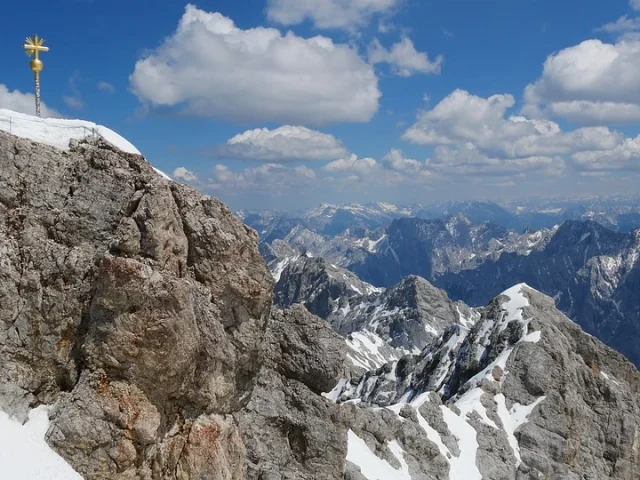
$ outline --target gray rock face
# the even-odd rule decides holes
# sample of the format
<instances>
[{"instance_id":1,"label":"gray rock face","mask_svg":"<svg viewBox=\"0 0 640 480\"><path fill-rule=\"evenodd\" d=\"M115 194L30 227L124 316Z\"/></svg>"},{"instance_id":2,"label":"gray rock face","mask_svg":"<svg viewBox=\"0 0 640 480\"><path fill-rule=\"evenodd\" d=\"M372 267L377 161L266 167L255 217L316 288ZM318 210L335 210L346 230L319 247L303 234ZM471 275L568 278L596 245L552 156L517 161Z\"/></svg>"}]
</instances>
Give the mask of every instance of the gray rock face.
<instances>
[{"instance_id":1,"label":"gray rock face","mask_svg":"<svg viewBox=\"0 0 640 480\"><path fill-rule=\"evenodd\" d=\"M372 372L367 378L344 385L338 401L362 401L356 408L380 416L381 409L371 412L363 404L384 406L403 420L403 432L419 425L418 436L424 436L438 447L441 460L446 460L450 468L449 473L466 471L465 478L510 479L564 478L613 479L640 478L639 448L640 422L640 373L622 356L588 335L556 309L552 299L523 285L508 290L485 308L479 321L469 330L458 327L445 333L440 342L410 361L406 359L389 366L387 371ZM380 438L370 438L371 450L384 449L384 444L395 440L406 453L412 444L397 431ZM379 382L382 378L401 369L403 374L394 373L396 382ZM421 474L421 466L408 463L410 474ZM361 438L367 438L366 429L351 428Z\"/></svg>"},{"instance_id":2,"label":"gray rock face","mask_svg":"<svg viewBox=\"0 0 640 480\"><path fill-rule=\"evenodd\" d=\"M262 339L270 309L273 280L257 249L257 233L240 223L220 201L205 197L190 188L162 180L141 156L126 154L101 141L78 143L66 152L0 133L0 361L4 369L0 381L0 409L23 420L28 409L41 403L54 405L48 442L86 478L196 478L239 479L245 477L244 444L232 416L247 404L261 363Z\"/></svg>"},{"instance_id":3,"label":"gray rock face","mask_svg":"<svg viewBox=\"0 0 640 480\"><path fill-rule=\"evenodd\" d=\"M558 308L588 332L622 353L634 363L640 366L640 344L635 340L640 333L640 302L637 294L640 276L640 230L626 234L613 232L594 222L569 221L562 225L545 248L525 256L514 254L503 254L497 261L489 261L475 269L442 276L434 283L447 291L452 298L473 305L483 305L501 291L516 283L525 282L540 291L555 298Z\"/></svg>"},{"instance_id":4,"label":"gray rock face","mask_svg":"<svg viewBox=\"0 0 640 480\"><path fill-rule=\"evenodd\" d=\"M330 328L327 323L311 314L301 304L285 311L273 311L265 337L265 357L255 390L247 407L236 415L245 442L248 467L247 479L312 479L327 480L341 478L346 454L346 433L340 418L340 408L316 394L333 389L341 373L346 351L344 340Z\"/></svg>"},{"instance_id":5,"label":"gray rock face","mask_svg":"<svg viewBox=\"0 0 640 480\"><path fill-rule=\"evenodd\" d=\"M282 308L302 302L309 311L327 320L336 331L347 337L355 367L376 368L392 359L396 359L407 353L416 353L420 351L452 324L472 325L477 315L464 304L451 302L445 293L420 277L412 276L406 278L397 285L385 290L374 287L362 281L349 271L330 264L322 258L298 256L284 260L274 260L271 267L278 280L274 289L274 303Z\"/></svg>"}]
</instances>

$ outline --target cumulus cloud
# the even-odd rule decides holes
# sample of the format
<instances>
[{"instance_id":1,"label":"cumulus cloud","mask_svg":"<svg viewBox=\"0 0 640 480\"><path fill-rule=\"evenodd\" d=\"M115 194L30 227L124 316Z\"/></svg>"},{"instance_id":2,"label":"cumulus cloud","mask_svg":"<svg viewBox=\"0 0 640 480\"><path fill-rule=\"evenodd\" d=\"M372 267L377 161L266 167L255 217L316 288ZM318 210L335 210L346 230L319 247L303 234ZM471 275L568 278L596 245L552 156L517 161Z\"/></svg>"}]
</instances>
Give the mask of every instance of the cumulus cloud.
<instances>
[{"instance_id":1,"label":"cumulus cloud","mask_svg":"<svg viewBox=\"0 0 640 480\"><path fill-rule=\"evenodd\" d=\"M526 173L533 173L543 175L558 175L563 173L565 169L565 162L562 157L539 156L533 156L513 158L500 158L490 156L480 151L472 144L468 144L458 147L438 146L435 150L433 156L426 161L426 165L429 170L446 176L514 176Z\"/></svg>"},{"instance_id":2,"label":"cumulus cloud","mask_svg":"<svg viewBox=\"0 0 640 480\"><path fill-rule=\"evenodd\" d=\"M114 86L108 82L104 81L98 81L97 86L98 90L105 93L112 94L116 91Z\"/></svg>"},{"instance_id":3,"label":"cumulus cloud","mask_svg":"<svg viewBox=\"0 0 640 480\"><path fill-rule=\"evenodd\" d=\"M548 57L544 64L542 75L538 80L526 87L524 97L526 105L522 113L558 116L580 124L617 124L634 123L640 121L640 84L637 80L640 75L640 40L622 40L614 44L605 43L599 40L588 40L560 51Z\"/></svg>"},{"instance_id":4,"label":"cumulus cloud","mask_svg":"<svg viewBox=\"0 0 640 480\"><path fill-rule=\"evenodd\" d=\"M233 171L227 166L223 164L218 164L214 167L211 182L209 186L214 191L219 190L231 195L245 195L249 193L253 194L280 195L294 188L299 189L311 184L316 178L315 171L305 166L301 166L290 168L280 164L269 163L254 167L238 171Z\"/></svg>"},{"instance_id":5,"label":"cumulus cloud","mask_svg":"<svg viewBox=\"0 0 640 480\"><path fill-rule=\"evenodd\" d=\"M368 51L368 55L369 61L373 64L385 63L390 65L394 73L402 77L408 77L416 73L437 74L441 72L442 64L444 59L442 55L438 56L434 61L430 60L426 52L421 52L417 51L414 44L409 38L405 36L398 42L387 49L381 45L378 39L374 39L369 46Z\"/></svg>"},{"instance_id":6,"label":"cumulus cloud","mask_svg":"<svg viewBox=\"0 0 640 480\"><path fill-rule=\"evenodd\" d=\"M325 29L345 29L349 30L366 25L374 15L389 14L402 0L267 0L267 16L269 20L287 26L301 23L307 20L311 21L315 27Z\"/></svg>"},{"instance_id":7,"label":"cumulus cloud","mask_svg":"<svg viewBox=\"0 0 640 480\"><path fill-rule=\"evenodd\" d=\"M177 180L188 182L196 182L199 180L197 175L184 167L177 167L173 172L172 176Z\"/></svg>"},{"instance_id":8,"label":"cumulus cloud","mask_svg":"<svg viewBox=\"0 0 640 480\"><path fill-rule=\"evenodd\" d=\"M572 159L579 167L589 171L628 170L640 170L640 136L636 136L638 137L625 139L624 142L609 150L601 151L586 151L578 152L572 155Z\"/></svg>"},{"instance_id":9,"label":"cumulus cloud","mask_svg":"<svg viewBox=\"0 0 640 480\"><path fill-rule=\"evenodd\" d=\"M368 158L358 158L356 154L352 154L345 158L335 160L322 167L322 170L329 172L349 172L361 174L367 174L377 168L378 163L375 159L367 157Z\"/></svg>"},{"instance_id":10,"label":"cumulus cloud","mask_svg":"<svg viewBox=\"0 0 640 480\"><path fill-rule=\"evenodd\" d=\"M535 172L547 175L556 175L565 170L565 157L580 152L605 152L616 148L624 142L624 136L606 127L584 127L564 132L557 123L549 120L528 118L521 115L508 115L508 111L516 104L512 95L500 94L484 98L457 89L431 109L419 113L415 124L405 131L403 138L417 144L435 146L434 155L427 162L427 168L442 173L473 175L509 175L519 172Z\"/></svg>"},{"instance_id":11,"label":"cumulus cloud","mask_svg":"<svg viewBox=\"0 0 640 480\"><path fill-rule=\"evenodd\" d=\"M331 162L322 167L321 171L326 174L325 181L333 184L347 186L351 184L365 184L370 187L393 187L402 185L409 186L428 186L432 178L439 175L433 170L428 168L425 164L413 159L406 158L402 151L398 149L392 149L379 161L371 157L360 158L353 153L348 157Z\"/></svg>"},{"instance_id":12,"label":"cumulus cloud","mask_svg":"<svg viewBox=\"0 0 640 480\"><path fill-rule=\"evenodd\" d=\"M332 135L303 127L286 125L275 129L260 128L246 131L231 138L225 144L215 148L212 153L214 158L220 158L253 161L284 162L307 160L330 160L339 158L346 155L347 151L340 141Z\"/></svg>"},{"instance_id":13,"label":"cumulus cloud","mask_svg":"<svg viewBox=\"0 0 640 480\"><path fill-rule=\"evenodd\" d=\"M157 107L170 107L182 113L236 121L277 121L281 123L317 125L333 122L362 122L370 120L376 112L381 94L373 67L362 59L355 48L348 45L335 43L327 37L319 36L304 38L289 32L283 35L278 29L258 27L245 30L236 27L232 20L220 14L203 11L188 4L176 30L160 47L138 61L130 78L131 89L143 103Z\"/></svg>"},{"instance_id":14,"label":"cumulus cloud","mask_svg":"<svg viewBox=\"0 0 640 480\"><path fill-rule=\"evenodd\" d=\"M550 120L532 119L519 115L507 116L507 111L516 104L514 97L508 94L499 94L485 98L473 95L466 91L457 89L441 101L432 109L420 112L416 123L404 133L403 138L417 144L432 145L457 145L472 144L479 150L493 156L509 158L543 155L565 154L577 149L601 149L610 148L623 140L621 135L610 131L607 127L586 127L567 133L563 132L558 124Z\"/></svg>"},{"instance_id":15,"label":"cumulus cloud","mask_svg":"<svg viewBox=\"0 0 640 480\"><path fill-rule=\"evenodd\" d=\"M431 187L432 178L438 174L428 170L424 164L414 160L406 158L400 150L393 149L381 161L368 157L361 158L354 154L327 163L321 168L313 169L303 166L295 166L277 163L266 163L259 166L235 170L224 164L215 165L211 179L201 183L201 188L224 198L251 199L255 202L271 202L272 197L286 198L308 196L325 199L329 196L344 195L350 197L354 195L372 195L375 200L379 201L381 192L389 193L394 187L405 194L410 191L422 191Z\"/></svg>"},{"instance_id":16,"label":"cumulus cloud","mask_svg":"<svg viewBox=\"0 0 640 480\"><path fill-rule=\"evenodd\" d=\"M400 149L392 149L382 158L382 164L384 168L397 171L420 171L424 166L422 163L414 159L410 159L406 157Z\"/></svg>"},{"instance_id":17,"label":"cumulus cloud","mask_svg":"<svg viewBox=\"0 0 640 480\"><path fill-rule=\"evenodd\" d=\"M11 91L4 84L0 84L0 108L9 109L17 112L31 115L35 115L35 95L30 93L23 93L16 89L16 90ZM50 108L43 102L41 102L41 113L42 117L62 117L62 115L54 109Z\"/></svg>"}]
</instances>

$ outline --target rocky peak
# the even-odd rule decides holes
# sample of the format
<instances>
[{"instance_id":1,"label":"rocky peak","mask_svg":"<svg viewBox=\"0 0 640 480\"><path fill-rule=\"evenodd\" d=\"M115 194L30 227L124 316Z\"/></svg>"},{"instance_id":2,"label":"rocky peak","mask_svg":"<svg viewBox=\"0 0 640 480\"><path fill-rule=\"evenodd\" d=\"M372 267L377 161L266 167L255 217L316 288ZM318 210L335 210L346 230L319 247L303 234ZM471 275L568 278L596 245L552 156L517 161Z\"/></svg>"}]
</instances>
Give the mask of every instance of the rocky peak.
<instances>
[{"instance_id":1,"label":"rocky peak","mask_svg":"<svg viewBox=\"0 0 640 480\"><path fill-rule=\"evenodd\" d=\"M0 324L0 359L4 368L0 386L0 409L22 420L31 407L41 404L52 405L48 442L85 478L244 478L244 447L231 415L247 405L261 363L262 339L270 309L273 280L257 249L257 233L244 225L218 200L203 196L191 188L162 179L140 155L123 153L102 140L76 142L65 152L0 132Z\"/></svg>"},{"instance_id":2,"label":"rocky peak","mask_svg":"<svg viewBox=\"0 0 640 480\"><path fill-rule=\"evenodd\" d=\"M634 339L640 331L640 315L638 307L637 295L630 293L636 288L640 262L638 244L634 233L617 233L609 230L594 221L567 221L557 228L530 237L533 247L527 255L520 253L504 253L497 259L486 261L476 268L443 275L434 282L439 287L444 289L454 299L475 306L484 304L505 288L516 283L524 282L554 298L559 309L565 313L587 331L621 352L636 364L640 366L640 349Z\"/></svg>"},{"instance_id":3,"label":"rocky peak","mask_svg":"<svg viewBox=\"0 0 640 480\"><path fill-rule=\"evenodd\" d=\"M280 275L274 290L274 303L283 308L299 303L304 304L309 311L327 320L335 330L346 336L351 352L349 358L357 370L374 368L410 352L419 352L451 324L471 325L478 316L464 304L451 302L445 293L420 277L410 276L387 290L376 288L360 280L351 272L331 264L320 258L299 257L290 260Z\"/></svg>"},{"instance_id":4,"label":"rocky peak","mask_svg":"<svg viewBox=\"0 0 640 480\"><path fill-rule=\"evenodd\" d=\"M274 290L274 302L281 307L289 306L298 303L304 303L308 310L322 318L329 319L337 310L337 304L340 300L356 296L365 298L369 295L377 293L379 290L363 282L351 272L332 265L320 257L297 256L289 261L280 275ZM341 325L335 325L337 330L341 330Z\"/></svg>"},{"instance_id":5,"label":"rocky peak","mask_svg":"<svg viewBox=\"0 0 640 480\"><path fill-rule=\"evenodd\" d=\"M553 237L548 244L546 250L548 254L559 254L570 255L587 251L589 256L609 254L619 248L620 243L625 241L628 234L614 232L593 221L586 221L568 220L562 223Z\"/></svg>"},{"instance_id":6,"label":"rocky peak","mask_svg":"<svg viewBox=\"0 0 640 480\"><path fill-rule=\"evenodd\" d=\"M481 318L469 329L459 326L448 329L434 345L418 356L402 358L341 386L334 396L352 411L348 460L355 471L368 468L354 453L358 449L388 453L380 456L396 471L406 470L411 478L499 478L512 479L555 478L603 478L628 479L640 476L638 460L640 423L640 404L638 400L640 373L623 357L584 332L556 309L552 299L524 285L517 285L497 297L483 309ZM387 407L371 411L365 404Z\"/></svg>"}]
</instances>

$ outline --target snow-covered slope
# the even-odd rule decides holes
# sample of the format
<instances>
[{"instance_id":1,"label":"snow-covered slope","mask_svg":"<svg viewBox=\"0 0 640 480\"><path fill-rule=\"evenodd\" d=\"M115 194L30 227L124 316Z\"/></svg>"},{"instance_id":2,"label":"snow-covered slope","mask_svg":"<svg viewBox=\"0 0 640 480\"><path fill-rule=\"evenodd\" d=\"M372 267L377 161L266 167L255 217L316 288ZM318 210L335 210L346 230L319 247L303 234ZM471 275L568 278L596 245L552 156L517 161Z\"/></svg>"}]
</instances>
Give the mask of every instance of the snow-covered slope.
<instances>
[{"instance_id":1,"label":"snow-covered slope","mask_svg":"<svg viewBox=\"0 0 640 480\"><path fill-rule=\"evenodd\" d=\"M115 132L106 127L84 120L78 120L47 118L41 118L16 112L6 109L0 109L0 130L5 131L14 135L52 146L62 150L68 150L70 139L82 139L92 135L97 135L124 152L136 154L142 154L139 150L127 140ZM154 167L154 170L165 178L171 180L169 176Z\"/></svg>"},{"instance_id":2,"label":"snow-covered slope","mask_svg":"<svg viewBox=\"0 0 640 480\"><path fill-rule=\"evenodd\" d=\"M56 453L49 446L45 441L45 435L49 426L47 406L41 405L29 413L28 420L24 425L12 419L0 410L0 478L16 480L82 480L81 476Z\"/></svg>"}]
</instances>

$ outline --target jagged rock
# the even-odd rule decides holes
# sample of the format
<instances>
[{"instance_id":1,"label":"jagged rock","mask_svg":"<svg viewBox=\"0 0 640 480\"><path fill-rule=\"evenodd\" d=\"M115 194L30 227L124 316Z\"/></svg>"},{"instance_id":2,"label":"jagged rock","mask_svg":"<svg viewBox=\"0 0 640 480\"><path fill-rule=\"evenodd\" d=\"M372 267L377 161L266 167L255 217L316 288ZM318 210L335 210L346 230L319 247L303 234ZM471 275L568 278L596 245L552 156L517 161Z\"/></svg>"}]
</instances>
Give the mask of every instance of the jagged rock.
<instances>
[{"instance_id":1,"label":"jagged rock","mask_svg":"<svg viewBox=\"0 0 640 480\"><path fill-rule=\"evenodd\" d=\"M363 369L379 367L387 361L399 358L406 354L419 352L453 323L471 325L478 316L464 304L451 302L444 291L434 287L421 277L410 276L387 290L376 288L362 281L350 272L327 262L323 259L298 256L272 261L271 268L277 272L277 281L274 291L274 304L284 307L297 303L303 303L309 311L329 321L335 330L347 337L350 353L351 369L353 373L362 373Z\"/></svg>"},{"instance_id":2,"label":"jagged rock","mask_svg":"<svg viewBox=\"0 0 640 480\"><path fill-rule=\"evenodd\" d=\"M250 402L237 416L247 450L247 479L300 480L310 479L325 480L341 478L346 454L346 432L340 419L340 408L316 394L333 388L341 372L345 356L346 346L343 339L331 329L327 323L311 314L301 304L285 311L273 311L265 337L265 360Z\"/></svg>"},{"instance_id":3,"label":"jagged rock","mask_svg":"<svg viewBox=\"0 0 640 480\"><path fill-rule=\"evenodd\" d=\"M472 269L446 274L434 281L437 286L446 290L452 299L463 301L470 305L483 305L500 292L521 281L554 298L559 309L581 326L585 331L596 336L605 343L621 352L635 364L640 367L640 343L635 340L640 334L640 310L637 292L640 285L640 230L627 233L616 233L593 221L565 221L556 231L544 248L539 248L526 255L515 253L505 253L497 259L491 259Z\"/></svg>"},{"instance_id":4,"label":"jagged rock","mask_svg":"<svg viewBox=\"0 0 640 480\"><path fill-rule=\"evenodd\" d=\"M556 309L552 299L524 285L517 285L493 300L482 312L481 318L467 331L458 326L444 334L441 341L415 359L413 371L405 372L403 382L396 383L395 404L389 405L388 384L380 384L386 395L364 387L362 380L343 385L339 401L359 400L367 404L385 405L402 419L406 431L410 422L419 424L430 440L440 442L440 458L448 457L451 471L461 462L477 471L477 475L492 479L585 478L593 479L608 478L624 480L640 477L639 453L640 449L640 373L622 356L583 331ZM387 429L390 433L381 438L370 438L372 450L383 449L384 444L395 439L406 452L410 448L402 432ZM378 385L373 373L363 380L369 385ZM411 474L420 472L420 467L409 464ZM419 412L424 422L413 420ZM445 403L440 405L436 392ZM381 415L379 409L369 413ZM381 418L388 418L386 411Z\"/></svg>"},{"instance_id":5,"label":"jagged rock","mask_svg":"<svg viewBox=\"0 0 640 480\"><path fill-rule=\"evenodd\" d=\"M0 360L4 369L0 382L0 409L22 419L30 407L43 403L54 405L48 442L86 478L193 478L244 479L244 445L231 415L247 405L261 361L263 336L271 302L273 280L257 249L257 233L242 224L219 200L204 197L193 189L161 179L141 156L121 152L102 140L77 142L66 152L0 133Z\"/></svg>"},{"instance_id":6,"label":"jagged rock","mask_svg":"<svg viewBox=\"0 0 640 480\"><path fill-rule=\"evenodd\" d=\"M270 318L269 327L265 340L265 365L277 371L287 378L299 381L318 394L329 391L334 387L343 369L346 348L343 339L331 329L327 323L319 319L306 310L303 305L296 305L286 311L274 310Z\"/></svg>"}]
</instances>

